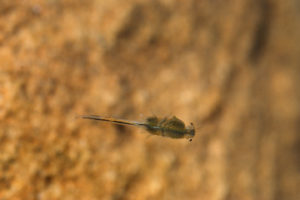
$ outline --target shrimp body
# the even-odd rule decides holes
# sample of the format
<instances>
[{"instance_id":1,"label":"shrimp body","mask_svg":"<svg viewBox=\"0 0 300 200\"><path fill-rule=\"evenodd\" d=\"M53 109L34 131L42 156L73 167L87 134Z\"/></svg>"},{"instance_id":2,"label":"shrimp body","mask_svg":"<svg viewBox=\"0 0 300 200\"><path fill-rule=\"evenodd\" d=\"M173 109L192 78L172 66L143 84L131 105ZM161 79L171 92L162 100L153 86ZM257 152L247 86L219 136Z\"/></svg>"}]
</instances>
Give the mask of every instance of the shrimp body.
<instances>
[{"instance_id":1,"label":"shrimp body","mask_svg":"<svg viewBox=\"0 0 300 200\"><path fill-rule=\"evenodd\" d=\"M162 118L162 119L155 117L151 117L147 118L147 124L146 128L151 134L163 136L173 138L186 138L190 139L195 135L195 131L193 126L192 123L190 127L185 127L185 124L180 120L176 117L174 115L171 119L166 118Z\"/></svg>"},{"instance_id":2,"label":"shrimp body","mask_svg":"<svg viewBox=\"0 0 300 200\"><path fill-rule=\"evenodd\" d=\"M174 116L171 118L158 118L154 116L152 117L148 117L145 122L141 122L119 119L103 117L95 115L84 115L79 117L86 119L98 120L103 121L115 123L121 125L130 125L144 127L150 134L155 135L166 137L175 138L186 138L190 140L191 141L195 134L195 130L193 125L191 122L191 125L186 127L184 123L181 120Z\"/></svg>"}]
</instances>

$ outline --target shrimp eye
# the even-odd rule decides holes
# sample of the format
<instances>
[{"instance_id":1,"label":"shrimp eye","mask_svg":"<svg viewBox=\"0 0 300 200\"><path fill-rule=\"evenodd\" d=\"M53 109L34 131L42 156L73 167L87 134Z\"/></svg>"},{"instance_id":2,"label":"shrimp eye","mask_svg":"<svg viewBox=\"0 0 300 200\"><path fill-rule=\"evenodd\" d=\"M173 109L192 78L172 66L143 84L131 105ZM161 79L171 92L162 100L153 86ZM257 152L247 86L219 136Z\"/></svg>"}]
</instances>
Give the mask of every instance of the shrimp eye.
<instances>
[{"instance_id":1,"label":"shrimp eye","mask_svg":"<svg viewBox=\"0 0 300 200\"><path fill-rule=\"evenodd\" d=\"M190 137L189 142L192 142L192 138L191 139Z\"/></svg>"}]
</instances>

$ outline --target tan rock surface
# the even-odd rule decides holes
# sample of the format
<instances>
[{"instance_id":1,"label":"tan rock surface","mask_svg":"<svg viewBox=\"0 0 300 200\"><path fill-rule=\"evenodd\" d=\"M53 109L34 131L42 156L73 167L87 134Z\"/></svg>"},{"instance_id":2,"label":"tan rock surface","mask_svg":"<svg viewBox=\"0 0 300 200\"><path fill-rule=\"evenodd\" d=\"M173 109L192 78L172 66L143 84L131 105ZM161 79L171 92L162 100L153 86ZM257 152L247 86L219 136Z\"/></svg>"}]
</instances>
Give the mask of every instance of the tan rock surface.
<instances>
[{"instance_id":1,"label":"tan rock surface","mask_svg":"<svg viewBox=\"0 0 300 200\"><path fill-rule=\"evenodd\" d=\"M146 1L134 0L118 1L76 0L18 1L0 0L0 200L17 199L152 199L263 200L283 199L288 200L300 199L299 187L300 183L300 89L300 3L296 0L231 1L165 0ZM142 120L153 113L159 116L175 115L187 123L192 122L197 126L197 134L192 143L185 140L175 140L154 136L149 138L145 131L131 127L124 127L74 118L79 114L98 114L136 120Z\"/></svg>"}]
</instances>

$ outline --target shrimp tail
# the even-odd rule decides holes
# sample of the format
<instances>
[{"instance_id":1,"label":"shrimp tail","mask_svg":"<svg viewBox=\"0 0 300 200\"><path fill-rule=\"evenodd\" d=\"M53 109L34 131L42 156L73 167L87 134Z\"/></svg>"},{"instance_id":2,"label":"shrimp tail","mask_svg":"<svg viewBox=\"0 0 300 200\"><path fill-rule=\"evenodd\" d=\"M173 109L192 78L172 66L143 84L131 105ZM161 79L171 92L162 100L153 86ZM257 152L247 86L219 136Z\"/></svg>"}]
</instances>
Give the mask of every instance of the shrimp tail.
<instances>
[{"instance_id":1,"label":"shrimp tail","mask_svg":"<svg viewBox=\"0 0 300 200\"><path fill-rule=\"evenodd\" d=\"M95 115L81 115L77 117L85 119L96 120L110 122L121 125L127 125L140 126L144 126L147 124L140 122L127 120L119 119L112 118L99 116Z\"/></svg>"}]
</instances>

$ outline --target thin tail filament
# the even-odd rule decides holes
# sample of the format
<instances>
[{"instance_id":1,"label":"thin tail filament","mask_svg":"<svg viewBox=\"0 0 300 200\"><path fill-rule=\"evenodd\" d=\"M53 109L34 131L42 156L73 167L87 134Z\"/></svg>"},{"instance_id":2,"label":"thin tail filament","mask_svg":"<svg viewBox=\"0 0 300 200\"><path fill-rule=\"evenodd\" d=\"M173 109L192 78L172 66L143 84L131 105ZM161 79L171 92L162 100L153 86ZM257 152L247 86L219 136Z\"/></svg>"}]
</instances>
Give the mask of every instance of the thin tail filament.
<instances>
[{"instance_id":1,"label":"thin tail filament","mask_svg":"<svg viewBox=\"0 0 300 200\"><path fill-rule=\"evenodd\" d=\"M110 122L117 124L124 125L143 126L147 125L146 124L140 122L127 120L119 119L112 118L99 116L95 115L82 115L78 117L85 119L96 120Z\"/></svg>"}]
</instances>

